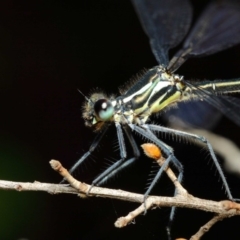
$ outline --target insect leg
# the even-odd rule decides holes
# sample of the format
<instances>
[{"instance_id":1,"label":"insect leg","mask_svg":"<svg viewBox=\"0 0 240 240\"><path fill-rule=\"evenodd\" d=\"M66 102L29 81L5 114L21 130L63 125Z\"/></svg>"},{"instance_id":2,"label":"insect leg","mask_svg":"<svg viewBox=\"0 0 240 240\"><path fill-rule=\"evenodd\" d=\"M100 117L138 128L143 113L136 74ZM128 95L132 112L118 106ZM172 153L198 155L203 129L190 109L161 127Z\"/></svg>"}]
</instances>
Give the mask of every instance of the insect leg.
<instances>
[{"instance_id":1,"label":"insect leg","mask_svg":"<svg viewBox=\"0 0 240 240\"><path fill-rule=\"evenodd\" d=\"M132 147L133 151L134 157L127 160L125 160L126 156L125 157L123 161L121 161L121 159L115 163L106 170L93 181L93 184L97 185L95 186L99 186L101 185L108 180L116 175L118 172L132 164L135 160L139 158L140 154L139 148L138 147L128 126L126 125L122 125L123 127L124 132L125 132L128 139ZM121 144L121 141L119 141L119 144ZM123 139L123 135L121 135L122 137ZM121 152L121 148L120 146L120 150Z\"/></svg>"},{"instance_id":2,"label":"insect leg","mask_svg":"<svg viewBox=\"0 0 240 240\"><path fill-rule=\"evenodd\" d=\"M235 200L239 201L237 200L239 199L233 199L231 192L225 177L220 165L217 159L212 147L210 143L205 137L181 131L168 128L160 126L149 124L149 128L154 131L165 132L171 134L173 134L177 136L191 138L189 139L195 140L206 145L214 163L218 171L221 178L226 192L229 199L234 201Z\"/></svg>"},{"instance_id":3,"label":"insect leg","mask_svg":"<svg viewBox=\"0 0 240 240\"><path fill-rule=\"evenodd\" d=\"M124 138L121 126L117 121L115 124L117 131L118 143L119 141L120 155L121 159L116 162L99 175L98 177L93 180L91 188L88 190L90 191L92 187L98 185L99 182L102 182L103 184L103 179L106 181L108 179L108 175L114 170L120 166L125 160L127 156L126 148L124 140Z\"/></svg>"},{"instance_id":4,"label":"insect leg","mask_svg":"<svg viewBox=\"0 0 240 240\"><path fill-rule=\"evenodd\" d=\"M178 180L182 181L183 171L183 167L182 165L176 157L174 156L173 149L156 137L154 133L148 128L148 125L144 125L140 127L136 125L130 124L130 127L137 132L151 141L159 147L164 152L167 157L167 159L155 177L148 189L144 195L144 201L145 201L147 197L161 176L164 169L168 167L169 163L172 162L173 164L177 169L179 173Z\"/></svg>"},{"instance_id":5,"label":"insect leg","mask_svg":"<svg viewBox=\"0 0 240 240\"><path fill-rule=\"evenodd\" d=\"M102 130L97 135L94 140L89 149L75 164L70 168L69 173L73 173L76 169L78 167L87 159L89 155L91 155L94 150L95 150L102 138L105 134L109 126L109 124L106 124ZM65 179L64 179L59 183L64 183Z\"/></svg>"}]
</instances>

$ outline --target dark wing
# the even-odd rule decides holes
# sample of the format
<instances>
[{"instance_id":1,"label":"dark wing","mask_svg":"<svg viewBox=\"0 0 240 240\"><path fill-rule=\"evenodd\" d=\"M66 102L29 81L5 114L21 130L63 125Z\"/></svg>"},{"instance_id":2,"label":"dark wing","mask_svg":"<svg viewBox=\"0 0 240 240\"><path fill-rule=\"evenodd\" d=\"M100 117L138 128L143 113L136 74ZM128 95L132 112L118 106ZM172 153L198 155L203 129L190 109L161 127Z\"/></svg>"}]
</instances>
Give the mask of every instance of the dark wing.
<instances>
[{"instance_id":1,"label":"dark wing","mask_svg":"<svg viewBox=\"0 0 240 240\"><path fill-rule=\"evenodd\" d=\"M149 38L152 51L158 63L167 66L169 61L168 56L168 50L173 47L180 43L186 34L189 28L191 21L192 12L191 7L188 0L132 0L132 2L145 32Z\"/></svg>"},{"instance_id":2,"label":"dark wing","mask_svg":"<svg viewBox=\"0 0 240 240\"><path fill-rule=\"evenodd\" d=\"M173 108L164 113L163 118L172 125L176 123L181 123L182 127L201 128L208 129L212 129L217 123L221 117L222 113L224 115L240 127L240 99L233 97L225 95L221 95L217 96L210 93L208 97L205 93L198 92L199 97L205 100L198 100L187 102L182 102L178 103L178 108Z\"/></svg>"},{"instance_id":3,"label":"dark wing","mask_svg":"<svg viewBox=\"0 0 240 240\"><path fill-rule=\"evenodd\" d=\"M166 120L169 126L169 124L174 127L176 127L176 124L182 127L194 128L198 128L211 129L217 124L220 119L222 115L218 110L207 102L206 101L196 100L197 101L183 102L178 103L177 108L171 108L164 113L162 117Z\"/></svg>"},{"instance_id":4,"label":"dark wing","mask_svg":"<svg viewBox=\"0 0 240 240\"><path fill-rule=\"evenodd\" d=\"M220 51L240 43L240 4L236 1L226 0L224 1L216 1L210 4L201 16L183 44L183 48L173 57L169 64L168 69L173 72L177 70L188 58L197 56L198 57L209 55Z\"/></svg>"}]
</instances>

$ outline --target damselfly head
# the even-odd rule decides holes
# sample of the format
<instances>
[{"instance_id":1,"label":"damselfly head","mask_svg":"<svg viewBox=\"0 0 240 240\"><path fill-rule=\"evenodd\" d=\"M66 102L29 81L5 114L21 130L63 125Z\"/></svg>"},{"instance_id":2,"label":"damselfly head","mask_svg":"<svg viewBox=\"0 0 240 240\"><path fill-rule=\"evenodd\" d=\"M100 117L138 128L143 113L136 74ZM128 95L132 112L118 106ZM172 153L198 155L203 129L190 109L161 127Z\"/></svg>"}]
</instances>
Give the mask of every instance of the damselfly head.
<instances>
[{"instance_id":1,"label":"damselfly head","mask_svg":"<svg viewBox=\"0 0 240 240\"><path fill-rule=\"evenodd\" d=\"M101 93L93 93L88 100L84 103L83 108L83 117L85 121L85 125L89 127L94 127L96 131L97 130L101 129L101 128L105 122L113 120L113 116L115 112L114 110L114 106L112 104L111 99L108 98L105 94Z\"/></svg>"}]
</instances>

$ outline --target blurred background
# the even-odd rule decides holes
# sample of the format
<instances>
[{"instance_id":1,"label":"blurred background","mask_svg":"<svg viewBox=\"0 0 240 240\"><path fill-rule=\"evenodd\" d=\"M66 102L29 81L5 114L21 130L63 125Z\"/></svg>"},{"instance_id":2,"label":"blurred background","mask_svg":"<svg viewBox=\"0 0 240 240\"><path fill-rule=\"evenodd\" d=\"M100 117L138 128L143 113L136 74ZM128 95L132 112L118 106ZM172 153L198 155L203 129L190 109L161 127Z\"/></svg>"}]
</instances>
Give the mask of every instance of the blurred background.
<instances>
[{"instance_id":1,"label":"blurred background","mask_svg":"<svg viewBox=\"0 0 240 240\"><path fill-rule=\"evenodd\" d=\"M49 162L52 158L60 160L65 167L70 168L90 146L95 134L85 126L81 114L81 109L84 99L76 90L80 89L86 95L97 89L102 89L107 93L117 93L119 88L138 72L144 68L148 69L157 64L150 49L148 41L140 25L130 1L91 0L87 1L5 1L0 3L0 134L0 179L13 181L28 182L38 181L58 184L62 178L49 167ZM166 208L148 211L147 215L138 217L134 223L123 229L116 229L113 224L117 218L126 214L138 206L137 204L106 199L92 198L83 200L73 195L52 195L41 192L28 192L0 191L0 239L121 239L125 238L152 239L166 239L165 230L170 210ZM200 148L190 144L173 142L168 139L165 141L173 146L176 154L185 167L184 185L194 196L215 200L226 199L222 184L208 154ZM188 60L177 72L184 75L186 79L224 79L240 77L239 59L240 55L240 45L233 48L205 58ZM106 162L118 159L116 130L112 127L96 151L86 164L74 173L77 179L91 183L92 179L106 167ZM112 180L106 186L140 193L144 193L152 164L150 160L142 156L135 165ZM173 236L188 238L213 216L212 214L189 209L178 209L173 227ZM219 222L203 239L240 239L240 234L238 228L240 221L238 217ZM214 132L230 139L240 147L239 132L240 128L224 116L214 128ZM174 187L164 176L152 193L159 195L171 195ZM226 173L234 197L239 198L240 177ZM209 1L192 1L194 8L194 20ZM138 143L144 143L141 138ZM163 124L159 117L159 123Z\"/></svg>"}]
</instances>

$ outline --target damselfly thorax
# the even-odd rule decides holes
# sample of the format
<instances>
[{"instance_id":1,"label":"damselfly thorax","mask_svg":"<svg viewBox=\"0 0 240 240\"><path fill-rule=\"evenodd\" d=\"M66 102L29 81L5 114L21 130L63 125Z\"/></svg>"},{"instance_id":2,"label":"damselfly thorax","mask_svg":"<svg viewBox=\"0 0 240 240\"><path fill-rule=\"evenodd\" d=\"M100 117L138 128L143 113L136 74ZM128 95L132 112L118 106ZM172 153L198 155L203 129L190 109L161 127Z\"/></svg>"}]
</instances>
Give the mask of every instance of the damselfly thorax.
<instances>
[{"instance_id":1,"label":"damselfly thorax","mask_svg":"<svg viewBox=\"0 0 240 240\"><path fill-rule=\"evenodd\" d=\"M103 122L110 121L118 122L122 124L144 124L152 113L156 113L169 106L179 101L183 100L183 98L190 99L187 95L186 85L182 81L183 78L178 75L167 72L165 68L161 66L157 66L147 71L129 90L125 91L122 95L115 98L113 96L108 98L107 96L101 93L93 93L84 105L83 117L85 120L87 126L96 126L96 130L102 127Z\"/></svg>"},{"instance_id":2,"label":"damselfly thorax","mask_svg":"<svg viewBox=\"0 0 240 240\"><path fill-rule=\"evenodd\" d=\"M183 76L172 73L162 66L161 65L150 69L137 80L135 84L126 91L121 91L122 95L117 97L113 96L108 97L104 94L100 92L98 93L93 93L83 106L83 116L86 126L92 127L96 130L100 130L105 122L116 122L122 124L135 124L142 125L146 123L152 114L157 113L166 108L171 107L182 101L197 100L208 100L209 94L214 94L216 95L237 92L239 91L238 87L240 83L240 79L228 80L223 80L208 82L210 81L192 82L190 83L184 80Z\"/></svg>"}]
</instances>

